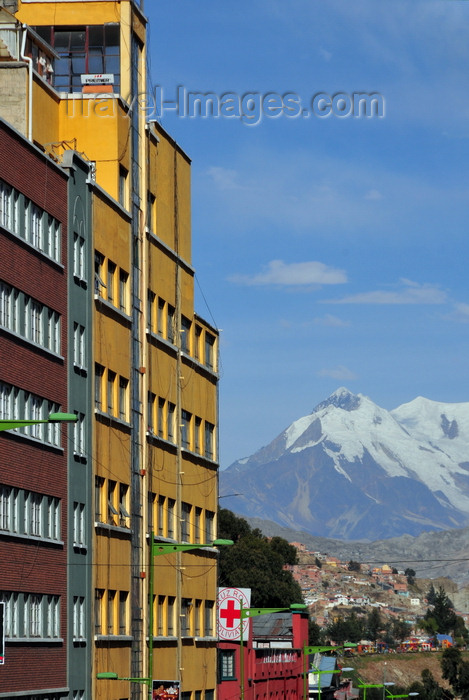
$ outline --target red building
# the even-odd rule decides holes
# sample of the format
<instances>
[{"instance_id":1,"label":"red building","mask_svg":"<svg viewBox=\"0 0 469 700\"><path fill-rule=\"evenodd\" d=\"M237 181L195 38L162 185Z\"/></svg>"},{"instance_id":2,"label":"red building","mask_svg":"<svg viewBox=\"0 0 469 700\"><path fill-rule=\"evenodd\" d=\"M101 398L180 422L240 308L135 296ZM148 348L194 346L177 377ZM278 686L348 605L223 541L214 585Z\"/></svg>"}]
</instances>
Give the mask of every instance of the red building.
<instances>
[{"instance_id":1,"label":"red building","mask_svg":"<svg viewBox=\"0 0 469 700\"><path fill-rule=\"evenodd\" d=\"M281 612L249 618L249 638L243 643L244 659L244 673L240 666L240 641L219 641L219 665L218 700L233 700L242 696L241 688L244 684L244 700L302 700L304 693L304 680L303 649L308 640L308 614L304 612Z\"/></svg>"},{"instance_id":2,"label":"red building","mask_svg":"<svg viewBox=\"0 0 469 700\"><path fill-rule=\"evenodd\" d=\"M67 173L0 118L0 418L46 419L51 413L67 410ZM0 559L2 563L0 599L4 606L6 646L1 668L0 696L36 696L35 689L40 689L54 700L67 696L67 557L67 430L62 424L40 424L0 433Z\"/></svg>"}]
</instances>

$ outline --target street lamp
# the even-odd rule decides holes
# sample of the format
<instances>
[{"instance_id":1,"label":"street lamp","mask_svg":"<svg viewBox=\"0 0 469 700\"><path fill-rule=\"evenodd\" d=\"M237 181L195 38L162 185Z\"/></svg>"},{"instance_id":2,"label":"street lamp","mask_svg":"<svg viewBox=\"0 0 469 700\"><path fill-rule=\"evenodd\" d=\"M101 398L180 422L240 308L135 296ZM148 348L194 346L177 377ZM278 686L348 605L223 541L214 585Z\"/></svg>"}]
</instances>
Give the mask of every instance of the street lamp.
<instances>
[{"instance_id":1,"label":"street lamp","mask_svg":"<svg viewBox=\"0 0 469 700\"><path fill-rule=\"evenodd\" d=\"M149 629L148 652L149 656L148 661L148 677L144 678L126 677L121 677L116 673L107 671L96 674L96 680L118 680L144 684L148 685L148 699L152 700L153 668L153 622L154 618L153 611L154 575L154 557L169 554L175 552L189 551L204 548L211 548L219 546L229 546L234 544L233 540L223 539L216 539L210 543L163 543L155 540L154 534L152 531L150 543L150 563L149 568L150 572L149 583L149 604L148 623Z\"/></svg>"},{"instance_id":2,"label":"street lamp","mask_svg":"<svg viewBox=\"0 0 469 700\"><path fill-rule=\"evenodd\" d=\"M243 608L243 602L240 598L240 675L241 679L240 692L240 699L244 700L245 690L244 650L244 641L243 637L244 627L243 620L248 618L279 612L284 612L288 611L295 612L301 612L306 610L307 606L304 604L292 604L288 607L274 608ZM248 640L249 638L249 630L248 632Z\"/></svg>"},{"instance_id":3,"label":"street lamp","mask_svg":"<svg viewBox=\"0 0 469 700\"><path fill-rule=\"evenodd\" d=\"M383 693L385 692L387 687L389 687L394 686L394 682L386 682L384 683L372 684L361 683L357 684L357 688L362 688L364 691L363 696L363 700L366 700L366 692L368 688L383 689Z\"/></svg>"},{"instance_id":4,"label":"street lamp","mask_svg":"<svg viewBox=\"0 0 469 700\"><path fill-rule=\"evenodd\" d=\"M327 674L339 674L343 672L350 672L355 669L352 667L346 667L335 669L329 669L321 671L320 669L313 664L310 665L313 670L314 674L318 676L318 700L321 700L321 676Z\"/></svg>"},{"instance_id":5,"label":"street lamp","mask_svg":"<svg viewBox=\"0 0 469 700\"><path fill-rule=\"evenodd\" d=\"M308 661L309 655L320 654L329 651L339 651L343 649L355 648L358 645L354 643L344 643L343 645L335 646L330 645L328 646L321 646L317 645L313 646L304 646L303 651L303 700L308 700ZM355 670L351 668L344 668L340 670L347 671Z\"/></svg>"},{"instance_id":6,"label":"street lamp","mask_svg":"<svg viewBox=\"0 0 469 700\"><path fill-rule=\"evenodd\" d=\"M75 423L78 419L77 415L70 413L59 413L51 413L47 419L0 419L0 431L9 430L31 425L48 423L71 422Z\"/></svg>"}]
</instances>

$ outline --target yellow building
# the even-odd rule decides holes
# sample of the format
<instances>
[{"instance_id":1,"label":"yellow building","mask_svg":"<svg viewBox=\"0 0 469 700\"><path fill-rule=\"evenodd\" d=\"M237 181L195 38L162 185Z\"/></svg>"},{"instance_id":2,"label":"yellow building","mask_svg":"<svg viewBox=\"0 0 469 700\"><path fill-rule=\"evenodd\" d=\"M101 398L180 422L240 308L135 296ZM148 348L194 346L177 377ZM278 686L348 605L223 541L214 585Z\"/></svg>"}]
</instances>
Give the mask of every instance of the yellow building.
<instances>
[{"instance_id":1,"label":"yellow building","mask_svg":"<svg viewBox=\"0 0 469 700\"><path fill-rule=\"evenodd\" d=\"M89 179L91 230L89 243L80 226L87 217L72 216L70 254L74 256L74 284L86 293L90 307L89 326L74 323L75 353L89 346L88 364L75 361L70 370L83 379L80 400L84 427L89 426L90 460L85 450L75 451L71 487L86 481L84 501L69 503L69 518L84 517L92 546L75 552L70 568L68 653L70 699L145 698L151 684L95 677L110 672L122 678L176 681L185 700L213 700L216 686L216 588L217 550L212 546L152 555L152 532L157 542L211 544L216 537L217 483L217 375L218 332L194 312L194 271L191 261L190 159L157 122L146 120L146 19L137 1L18 0L16 19L32 28L25 35L19 24L15 74L10 73L0 116L12 119L16 127L61 164L69 150L76 152L91 166ZM71 593L81 554L90 572L86 591ZM86 630L77 637L76 629L83 613ZM13 104L19 91L23 97L22 108ZM5 87L7 71L0 71L0 83ZM81 263L92 268L81 275Z\"/></svg>"}]
</instances>

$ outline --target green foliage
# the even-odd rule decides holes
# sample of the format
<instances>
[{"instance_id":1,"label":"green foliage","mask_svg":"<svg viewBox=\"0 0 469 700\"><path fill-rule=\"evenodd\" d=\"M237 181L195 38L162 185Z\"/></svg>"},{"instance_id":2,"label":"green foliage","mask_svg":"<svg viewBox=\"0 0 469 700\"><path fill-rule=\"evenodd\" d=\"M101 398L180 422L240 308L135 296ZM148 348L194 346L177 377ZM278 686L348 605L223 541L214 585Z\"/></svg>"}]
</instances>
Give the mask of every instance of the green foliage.
<instances>
[{"instance_id":1,"label":"green foliage","mask_svg":"<svg viewBox=\"0 0 469 700\"><path fill-rule=\"evenodd\" d=\"M416 571L411 568L406 568L408 569L405 569L404 573L407 579L407 581L409 585L413 585L415 582Z\"/></svg>"},{"instance_id":2,"label":"green foliage","mask_svg":"<svg viewBox=\"0 0 469 700\"><path fill-rule=\"evenodd\" d=\"M433 583L431 583L430 587L427 594L427 601L428 605L433 605L435 604L436 596L436 592Z\"/></svg>"},{"instance_id":3,"label":"green foliage","mask_svg":"<svg viewBox=\"0 0 469 700\"><path fill-rule=\"evenodd\" d=\"M469 700L469 662L463 660L460 651L453 646L444 650L441 661L441 665L443 678L449 682L456 694L463 700Z\"/></svg>"},{"instance_id":4,"label":"green foliage","mask_svg":"<svg viewBox=\"0 0 469 700\"><path fill-rule=\"evenodd\" d=\"M278 536L271 537L270 544L271 549L281 555L284 563L290 565L294 565L298 563L298 557L296 548L290 544L284 539Z\"/></svg>"},{"instance_id":5,"label":"green foliage","mask_svg":"<svg viewBox=\"0 0 469 700\"><path fill-rule=\"evenodd\" d=\"M349 571L358 572L360 572L361 568L361 566L359 562L352 560L350 560L347 567Z\"/></svg>"},{"instance_id":6,"label":"green foliage","mask_svg":"<svg viewBox=\"0 0 469 700\"><path fill-rule=\"evenodd\" d=\"M368 615L366 620L365 627L365 637L372 641L377 641L380 637L380 633L383 628L383 622L379 611L377 608L373 608Z\"/></svg>"},{"instance_id":7,"label":"green foliage","mask_svg":"<svg viewBox=\"0 0 469 700\"><path fill-rule=\"evenodd\" d=\"M433 606L432 610L428 609L424 618L424 627L427 631L432 632L432 630L441 634L445 634L449 633L455 629L461 629L458 621L458 617L454 611L452 602L447 595L442 586L440 586L439 591L435 593Z\"/></svg>"},{"instance_id":8,"label":"green foliage","mask_svg":"<svg viewBox=\"0 0 469 700\"><path fill-rule=\"evenodd\" d=\"M328 638L337 643L351 642L356 643L360 641L363 636L363 627L361 619L353 612L347 617L340 617L326 628L326 634Z\"/></svg>"},{"instance_id":9,"label":"green foliage","mask_svg":"<svg viewBox=\"0 0 469 700\"><path fill-rule=\"evenodd\" d=\"M309 620L308 637L308 645L312 646L324 645L324 636L319 625L315 621L310 618Z\"/></svg>"},{"instance_id":10,"label":"green foliage","mask_svg":"<svg viewBox=\"0 0 469 700\"><path fill-rule=\"evenodd\" d=\"M290 572L283 569L284 564L291 563L293 559L292 550L296 553L293 547L277 536L273 545L258 529L252 530L247 522L225 509L219 511L219 536L232 540L236 543L230 547L221 548L219 558L219 586L251 588L251 604L256 607L287 607L293 603L302 603L303 599L300 586L293 578Z\"/></svg>"},{"instance_id":11,"label":"green foliage","mask_svg":"<svg viewBox=\"0 0 469 700\"><path fill-rule=\"evenodd\" d=\"M408 692L415 692L419 693L419 697L415 700L447 700L452 696L437 683L429 669L424 669L421 674L422 682L414 682L409 688Z\"/></svg>"},{"instance_id":12,"label":"green foliage","mask_svg":"<svg viewBox=\"0 0 469 700\"><path fill-rule=\"evenodd\" d=\"M322 563L317 556L316 558L315 556L315 564L320 570L322 567Z\"/></svg>"}]
</instances>

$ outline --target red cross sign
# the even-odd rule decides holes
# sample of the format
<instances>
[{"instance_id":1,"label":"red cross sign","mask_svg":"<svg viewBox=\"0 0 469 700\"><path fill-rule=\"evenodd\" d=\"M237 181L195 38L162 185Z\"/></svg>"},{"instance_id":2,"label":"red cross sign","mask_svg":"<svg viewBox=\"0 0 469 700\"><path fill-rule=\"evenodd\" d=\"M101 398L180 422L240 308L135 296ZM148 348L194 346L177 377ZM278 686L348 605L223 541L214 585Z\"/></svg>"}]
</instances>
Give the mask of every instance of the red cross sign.
<instances>
[{"instance_id":1,"label":"red cross sign","mask_svg":"<svg viewBox=\"0 0 469 700\"><path fill-rule=\"evenodd\" d=\"M220 640L225 640L236 641L240 639L241 621L241 601L244 608L250 608L250 589L232 588L220 588L218 591L218 598L217 602L218 612L218 636ZM249 628L249 619L243 620L243 639L247 640Z\"/></svg>"}]
</instances>

